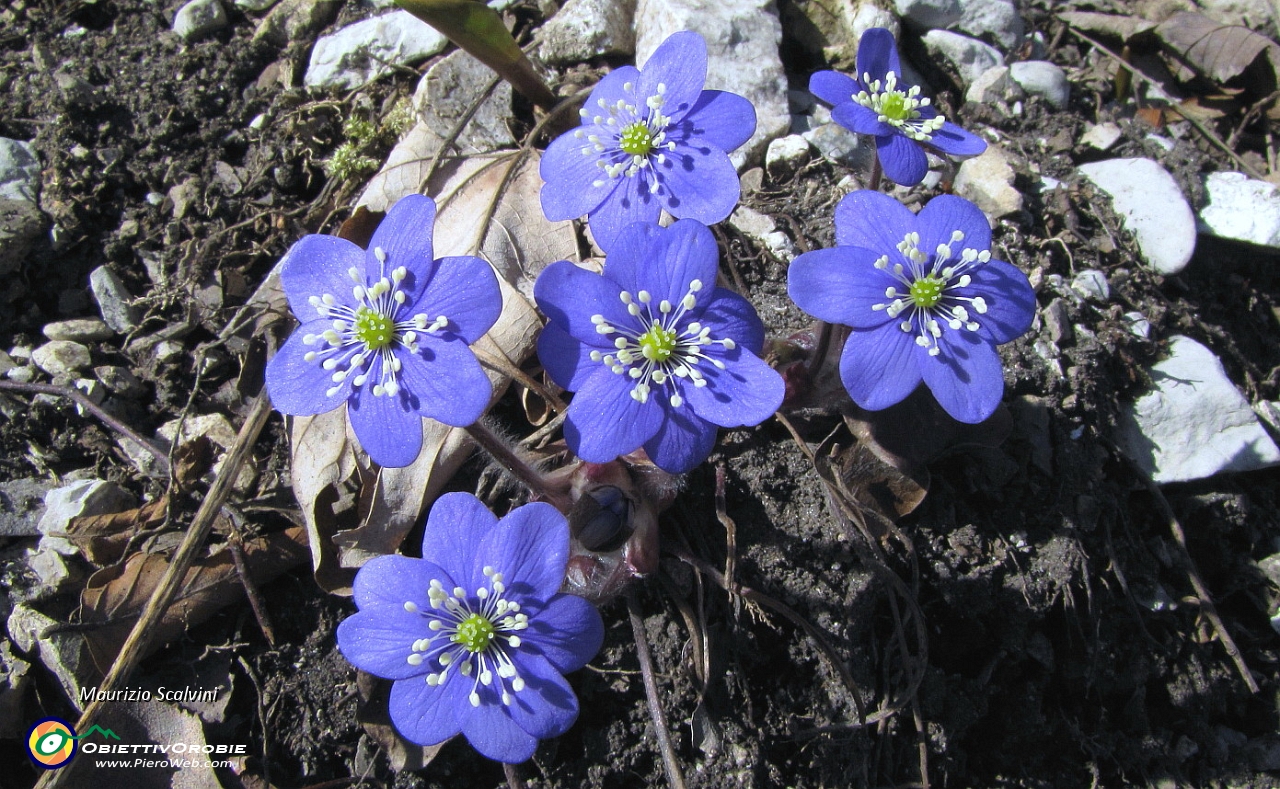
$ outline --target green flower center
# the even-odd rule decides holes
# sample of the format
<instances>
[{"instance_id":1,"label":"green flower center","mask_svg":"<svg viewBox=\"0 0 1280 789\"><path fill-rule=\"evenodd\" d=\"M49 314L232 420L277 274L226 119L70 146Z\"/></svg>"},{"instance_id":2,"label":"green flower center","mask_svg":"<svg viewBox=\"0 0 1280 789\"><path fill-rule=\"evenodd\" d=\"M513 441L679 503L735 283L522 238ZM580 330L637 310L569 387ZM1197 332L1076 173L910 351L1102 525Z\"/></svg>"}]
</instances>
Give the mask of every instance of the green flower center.
<instances>
[{"instance_id":1,"label":"green flower center","mask_svg":"<svg viewBox=\"0 0 1280 789\"><path fill-rule=\"evenodd\" d=\"M879 110L882 115L892 121L903 121L911 119L913 115L912 108L909 104L907 98L903 93L895 91L884 95Z\"/></svg>"},{"instance_id":2,"label":"green flower center","mask_svg":"<svg viewBox=\"0 0 1280 789\"><path fill-rule=\"evenodd\" d=\"M930 308L936 305L941 299L946 282L936 276L931 275L916 280L909 286L909 295L914 304L922 308Z\"/></svg>"},{"instance_id":3,"label":"green flower center","mask_svg":"<svg viewBox=\"0 0 1280 789\"><path fill-rule=\"evenodd\" d=\"M659 363L664 362L672 356L677 343L677 335L675 331L664 329L660 326L655 324L649 330L639 337L638 342L642 355L648 360Z\"/></svg>"},{"instance_id":4,"label":"green flower center","mask_svg":"<svg viewBox=\"0 0 1280 789\"><path fill-rule=\"evenodd\" d=\"M380 313L366 306L362 306L356 309L352 329L355 338L365 345L368 350L375 351L390 344L395 336L393 321L386 315Z\"/></svg>"},{"instance_id":5,"label":"green flower center","mask_svg":"<svg viewBox=\"0 0 1280 789\"><path fill-rule=\"evenodd\" d=\"M472 613L459 623L451 639L473 653L479 653L486 650L494 636L495 629L491 621L486 617L477 613Z\"/></svg>"},{"instance_id":6,"label":"green flower center","mask_svg":"<svg viewBox=\"0 0 1280 789\"><path fill-rule=\"evenodd\" d=\"M622 131L619 144L622 151L630 155L645 156L653 150L654 134L644 122L637 122L629 125Z\"/></svg>"}]
</instances>

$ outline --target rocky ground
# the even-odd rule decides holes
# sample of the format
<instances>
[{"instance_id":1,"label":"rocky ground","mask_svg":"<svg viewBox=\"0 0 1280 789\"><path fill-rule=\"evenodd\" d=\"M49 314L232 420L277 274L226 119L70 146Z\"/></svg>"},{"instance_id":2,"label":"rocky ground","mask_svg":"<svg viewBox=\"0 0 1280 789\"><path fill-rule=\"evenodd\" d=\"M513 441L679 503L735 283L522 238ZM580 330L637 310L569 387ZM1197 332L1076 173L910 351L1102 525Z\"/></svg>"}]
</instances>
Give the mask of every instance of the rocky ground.
<instances>
[{"instance_id":1,"label":"rocky ground","mask_svg":"<svg viewBox=\"0 0 1280 789\"><path fill-rule=\"evenodd\" d=\"M849 409L800 408L756 430L730 431L662 517L663 569L635 586L677 758L689 786L1277 786L1280 587L1280 200L1274 140L1275 25L1268 2L875 2L598 0L494 3L564 97L590 86L611 67L644 59L669 32L696 28L712 43L711 85L748 95L758 108L759 130L742 155L743 206L719 229L724 281L750 297L776 338L808 326L785 292L787 262L801 251L833 244L833 205L867 180L867 151L804 91L813 70L850 67L859 32L875 25L899 30L904 57L952 118L989 141L988 153L893 194L914 207L947 190L974 200L993 219L996 251L1031 277L1040 313L1030 333L1005 347L1006 407L981 430L951 435L912 408L875 417ZM287 327L271 313L271 270L290 243L308 232L335 232L357 203L380 209L395 193L455 181L450 142L467 158L544 142L532 107L428 29L384 6L331 0L13 1L0 14L0 382L0 544L8 638L0 641L0 750L11 766L0 785L30 786L40 777L23 752L27 726L46 715L77 719L80 688L96 686L196 512L253 409L265 357ZM385 725L385 686L360 678L335 649L334 627L354 609L317 540L316 493L290 473L302 456L278 414L258 436L184 598L196 601L167 621L169 645L144 659L126 688L217 687L216 702L109 703L108 723L138 741L248 745L231 769L100 771L71 785L495 787L504 772L456 741L429 755L395 740ZM573 681L583 707L579 723L520 770L530 787L663 786L626 605L605 605L606 647ZM543 231L503 222L517 255L485 238L484 250L519 292L551 256L589 249L567 225ZM1181 73L1178 62L1205 65L1166 20L1195 9L1226 30L1208 74ZM501 509L517 498L482 461L455 454L445 489L478 491ZM515 436L534 433L538 405L513 388L492 413ZM915 458L907 477L847 447L879 444ZM356 526L357 474L326 501ZM497 218L536 215L536 177L530 195L503 198ZM700 561L755 591L732 596L679 555ZM266 628L244 595L232 545L256 581ZM396 511L411 547L417 500ZM1123 27L1076 15L1089 11L1133 16ZM1120 76L1112 52L1146 76ZM870 501L878 485L892 490L890 505ZM162 448L149 453L125 428Z\"/></svg>"}]
</instances>

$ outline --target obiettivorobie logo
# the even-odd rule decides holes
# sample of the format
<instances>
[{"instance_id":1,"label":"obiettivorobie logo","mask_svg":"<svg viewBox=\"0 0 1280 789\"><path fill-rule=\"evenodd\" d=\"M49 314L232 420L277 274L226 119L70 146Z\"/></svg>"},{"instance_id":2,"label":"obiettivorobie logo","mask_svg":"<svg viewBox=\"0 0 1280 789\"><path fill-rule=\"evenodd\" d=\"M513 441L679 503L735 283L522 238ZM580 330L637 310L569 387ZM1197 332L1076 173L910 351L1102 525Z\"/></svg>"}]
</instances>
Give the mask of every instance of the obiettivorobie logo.
<instances>
[{"instance_id":1,"label":"obiettivorobie logo","mask_svg":"<svg viewBox=\"0 0 1280 789\"><path fill-rule=\"evenodd\" d=\"M95 733L99 733L106 739L121 740L112 730L95 725L82 735L76 735L73 726L62 719L54 718L45 718L36 722L29 731L27 739L27 753L36 765L45 769L57 769L68 763L75 755L79 741Z\"/></svg>"}]
</instances>

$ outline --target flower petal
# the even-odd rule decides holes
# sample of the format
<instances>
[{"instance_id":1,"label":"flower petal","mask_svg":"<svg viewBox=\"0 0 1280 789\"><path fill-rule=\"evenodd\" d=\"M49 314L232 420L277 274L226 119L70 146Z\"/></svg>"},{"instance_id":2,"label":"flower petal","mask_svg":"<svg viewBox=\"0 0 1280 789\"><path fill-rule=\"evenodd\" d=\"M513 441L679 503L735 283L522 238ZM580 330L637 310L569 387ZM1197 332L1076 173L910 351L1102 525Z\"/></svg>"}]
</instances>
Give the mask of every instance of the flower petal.
<instances>
[{"instance_id":1,"label":"flower petal","mask_svg":"<svg viewBox=\"0 0 1280 789\"><path fill-rule=\"evenodd\" d=\"M642 100L659 94L659 85L663 86L661 93L665 100L660 111L665 115L678 120L691 110L699 98L706 80L707 64L707 48L705 40L700 34L690 31L681 31L671 35L661 43L642 67L636 91L637 95ZM648 108L641 107L642 112Z\"/></svg>"},{"instance_id":2,"label":"flower petal","mask_svg":"<svg viewBox=\"0 0 1280 789\"><path fill-rule=\"evenodd\" d=\"M624 247L617 259L611 250L604 267L605 276L621 285L637 299L641 290L648 291L652 300L647 310L657 316L660 302L666 300L676 306L690 291L690 284L694 279L702 282L702 291L695 294L696 301L704 301L700 296L714 287L718 270L719 252L713 235L706 226L696 220L678 220L666 229L642 225L629 227L618 239Z\"/></svg>"},{"instance_id":3,"label":"flower petal","mask_svg":"<svg viewBox=\"0 0 1280 789\"><path fill-rule=\"evenodd\" d=\"M897 134L893 126L880 120L878 114L869 108L852 101L847 101L834 107L831 114L834 121L848 130L858 133L880 137Z\"/></svg>"},{"instance_id":4,"label":"flower petal","mask_svg":"<svg viewBox=\"0 0 1280 789\"><path fill-rule=\"evenodd\" d=\"M482 698L479 706L473 707L464 695L457 712L462 724L462 732L475 750L485 757L504 763L515 764L526 761L532 757L537 747L537 739L516 723L503 705L494 688L477 685L475 691ZM452 681L456 685L461 678L468 687L471 683L466 678L454 677Z\"/></svg>"},{"instance_id":5,"label":"flower petal","mask_svg":"<svg viewBox=\"0 0 1280 789\"><path fill-rule=\"evenodd\" d=\"M314 234L305 236L292 245L281 261L281 283L294 315L304 324L317 319L317 309L308 302L311 296L333 295L339 304L353 303L352 289L355 283L347 272L354 267L363 275L365 268L365 253L353 242L334 236Z\"/></svg>"},{"instance_id":6,"label":"flower petal","mask_svg":"<svg viewBox=\"0 0 1280 789\"><path fill-rule=\"evenodd\" d=\"M927 157L920 145L901 134L894 134L876 137L877 152L883 168L884 175L895 183L904 186L913 186L921 182L928 171Z\"/></svg>"},{"instance_id":7,"label":"flower petal","mask_svg":"<svg viewBox=\"0 0 1280 789\"><path fill-rule=\"evenodd\" d=\"M451 575L435 562L398 555L385 555L372 558L360 568L353 584L353 595L355 603L360 610L373 609L384 611L392 609L404 610L404 604L409 601L422 610L431 610L430 600L427 593L431 580L439 580L448 588L452 588Z\"/></svg>"},{"instance_id":8,"label":"flower petal","mask_svg":"<svg viewBox=\"0 0 1280 789\"><path fill-rule=\"evenodd\" d=\"M749 100L735 93L717 90L703 90L695 105L668 133L669 138L680 140L694 140L707 143L728 153L746 143L754 133L757 119L755 109Z\"/></svg>"},{"instance_id":9,"label":"flower petal","mask_svg":"<svg viewBox=\"0 0 1280 789\"><path fill-rule=\"evenodd\" d=\"M604 630L601 617L596 607L583 598L567 594L557 594L529 620L529 627L520 634L524 642L522 649L530 649L543 657L560 672L565 673L581 668L597 654L603 642Z\"/></svg>"},{"instance_id":10,"label":"flower petal","mask_svg":"<svg viewBox=\"0 0 1280 789\"><path fill-rule=\"evenodd\" d=\"M425 283L433 265L433 233L437 207L430 197L413 193L396 202L375 231L366 252L366 273L370 283L377 280L380 266L375 250L382 249L386 256L386 273L402 265L417 275L417 282ZM401 288L409 291L409 302L414 301L413 282L406 281Z\"/></svg>"},{"instance_id":11,"label":"flower petal","mask_svg":"<svg viewBox=\"0 0 1280 789\"><path fill-rule=\"evenodd\" d=\"M602 109L601 102L606 106L616 105L617 101L621 100L628 104L635 104L637 96L636 86L640 83L641 71L634 66L626 65L613 70L599 81L593 89L584 107L589 115ZM631 91L625 88L628 83L632 85Z\"/></svg>"},{"instance_id":12,"label":"flower petal","mask_svg":"<svg viewBox=\"0 0 1280 789\"><path fill-rule=\"evenodd\" d=\"M902 73L896 43L891 32L884 28L873 28L866 31L862 36L859 43L856 57L857 73L860 78L868 74L872 80L882 80L890 70L901 79Z\"/></svg>"},{"instance_id":13,"label":"flower petal","mask_svg":"<svg viewBox=\"0 0 1280 789\"><path fill-rule=\"evenodd\" d=\"M339 384L332 395L327 394L328 390L336 387L331 377L333 373L323 368L320 360L306 362L304 354L327 346L323 341L315 345L305 345L304 338L309 334L317 335L332 328L332 320L320 319L304 324L297 329L269 362L266 369L266 386L274 408L284 414L306 416L328 412L344 404L352 392L349 380Z\"/></svg>"},{"instance_id":14,"label":"flower petal","mask_svg":"<svg viewBox=\"0 0 1280 789\"><path fill-rule=\"evenodd\" d=\"M874 267L879 254L871 249L853 246L838 246L804 253L793 259L788 271L788 293L793 302L808 314L825 321L863 329L875 328L891 320L886 309L874 310L875 305L893 301L885 295L888 288L901 288L901 283L888 273Z\"/></svg>"},{"instance_id":15,"label":"flower petal","mask_svg":"<svg viewBox=\"0 0 1280 789\"><path fill-rule=\"evenodd\" d=\"M506 710L512 720L530 735L538 739L546 739L562 735L571 727L578 717L579 703L570 685L547 660L537 655L521 651L513 656L519 675L525 682L525 689L511 694L511 703Z\"/></svg>"},{"instance_id":16,"label":"flower petal","mask_svg":"<svg viewBox=\"0 0 1280 789\"><path fill-rule=\"evenodd\" d=\"M537 306L551 322L580 341L599 349L614 349L612 336L598 333L591 319L593 315L601 314L613 325L629 325L633 322L620 298L621 288L611 279L579 267L568 261L559 261L546 267L535 282L534 293Z\"/></svg>"},{"instance_id":17,"label":"flower petal","mask_svg":"<svg viewBox=\"0 0 1280 789\"><path fill-rule=\"evenodd\" d=\"M418 337L418 353L413 353L405 349L397 354L403 364L399 373L402 385L401 397L407 395L409 408L414 412L454 427L467 427L481 417L493 396L492 384L471 349L461 339L425 334Z\"/></svg>"},{"instance_id":18,"label":"flower petal","mask_svg":"<svg viewBox=\"0 0 1280 789\"><path fill-rule=\"evenodd\" d=\"M869 190L858 190L842 198L835 211L836 240L838 245L860 247L891 254L893 258L896 246L903 241L905 235L915 229L916 216L897 200L885 194Z\"/></svg>"},{"instance_id":19,"label":"flower petal","mask_svg":"<svg viewBox=\"0 0 1280 789\"><path fill-rule=\"evenodd\" d=\"M556 384L569 391L577 391L583 384L588 376L603 363L590 360L590 353L596 349L577 340L554 324L548 324L542 329L537 341L537 354L544 369Z\"/></svg>"},{"instance_id":20,"label":"flower petal","mask_svg":"<svg viewBox=\"0 0 1280 789\"><path fill-rule=\"evenodd\" d=\"M457 256L437 259L435 270L416 302L400 310L398 317L405 320L416 314L424 312L432 319L444 314L449 320L448 330L465 339L467 344L474 343L490 329L497 320L502 310L502 296L493 267L481 258L470 256Z\"/></svg>"},{"instance_id":21,"label":"flower petal","mask_svg":"<svg viewBox=\"0 0 1280 789\"><path fill-rule=\"evenodd\" d=\"M992 259L972 273L972 283L970 287L959 292L966 296L981 295L986 303L987 311L983 314L976 314L970 309L971 318L978 322L980 327L978 333L997 345L1017 338L1029 330L1036 313L1036 297L1025 274L1014 266L1004 261Z\"/></svg>"},{"instance_id":22,"label":"flower petal","mask_svg":"<svg viewBox=\"0 0 1280 789\"><path fill-rule=\"evenodd\" d=\"M649 175L643 171L634 176L621 175L616 180L621 182L598 207L588 213L588 221L595 243L607 253L612 247L613 242L624 227L637 221L657 222L661 215L662 204L649 190Z\"/></svg>"},{"instance_id":23,"label":"flower petal","mask_svg":"<svg viewBox=\"0 0 1280 789\"><path fill-rule=\"evenodd\" d=\"M339 624L336 635L339 648L345 658L357 668L383 678L399 680L428 673L428 668L421 664L412 666L406 660L413 653L412 646L416 639L431 637L438 634L428 628L428 618L397 608L381 606L354 614Z\"/></svg>"},{"instance_id":24,"label":"flower petal","mask_svg":"<svg viewBox=\"0 0 1280 789\"><path fill-rule=\"evenodd\" d=\"M847 339L840 361L841 379L854 402L869 410L879 410L895 404L906 398L922 380L915 353L914 334L903 332L895 321L874 330L854 330Z\"/></svg>"},{"instance_id":25,"label":"flower petal","mask_svg":"<svg viewBox=\"0 0 1280 789\"><path fill-rule=\"evenodd\" d=\"M928 144L942 153L954 156L974 156L982 153L988 148L986 141L951 122L945 122L942 128L932 134Z\"/></svg>"},{"instance_id":26,"label":"flower petal","mask_svg":"<svg viewBox=\"0 0 1280 789\"><path fill-rule=\"evenodd\" d=\"M441 495L431 507L424 530L422 548L423 559L448 569L459 576L459 580L466 581L482 540L498 524L498 518L471 493L454 492ZM442 580L447 589L451 589L457 584Z\"/></svg>"},{"instance_id":27,"label":"flower petal","mask_svg":"<svg viewBox=\"0 0 1280 789\"><path fill-rule=\"evenodd\" d=\"M740 179L727 153L705 142L696 140L676 143L675 149L666 153L664 163L652 165L661 180L662 188L658 196L664 208L675 217L683 219L695 219L707 224L714 224L727 218L737 204L741 194Z\"/></svg>"},{"instance_id":28,"label":"flower petal","mask_svg":"<svg viewBox=\"0 0 1280 789\"><path fill-rule=\"evenodd\" d=\"M643 445L654 464L671 474L680 474L692 470L706 459L714 447L718 431L716 425L682 409L672 409L656 434Z\"/></svg>"},{"instance_id":29,"label":"flower petal","mask_svg":"<svg viewBox=\"0 0 1280 789\"><path fill-rule=\"evenodd\" d=\"M598 164L604 153L592 150L585 136L594 133L595 125L589 125L565 133L551 143L542 158L539 170L544 183L540 193L541 206L547 219L553 221L577 219L589 213L605 201L620 184L618 180L606 178ZM582 138L573 136L580 130L584 133ZM583 155L584 146L589 150L588 154Z\"/></svg>"},{"instance_id":30,"label":"flower petal","mask_svg":"<svg viewBox=\"0 0 1280 789\"><path fill-rule=\"evenodd\" d=\"M548 503L534 502L514 509L486 534L471 561L473 568L471 578L476 584L487 581L481 569L487 566L502 574L508 597L514 595L518 598L530 596L539 601L546 601L556 594L564 579L569 549L569 527L564 515Z\"/></svg>"},{"instance_id":31,"label":"flower petal","mask_svg":"<svg viewBox=\"0 0 1280 789\"><path fill-rule=\"evenodd\" d=\"M614 241L603 268L603 275L622 289L634 295L642 289L649 289L651 285L647 280L650 268L654 267L651 251L655 238L668 232L656 223L648 222L636 222L622 229Z\"/></svg>"},{"instance_id":32,"label":"flower petal","mask_svg":"<svg viewBox=\"0 0 1280 789\"><path fill-rule=\"evenodd\" d=\"M938 356L929 356L923 347L915 349L924 381L940 405L957 421L974 424L984 421L993 414L1003 395L1003 377L999 355L990 343L972 331L943 331L939 341L941 352Z\"/></svg>"},{"instance_id":33,"label":"flower petal","mask_svg":"<svg viewBox=\"0 0 1280 789\"><path fill-rule=\"evenodd\" d=\"M374 462L383 467L401 467L409 465L417 458L422 446L422 417L409 408L409 392L404 388L395 396L374 396L370 384L354 391L349 401L349 419L359 441ZM381 360L374 360L368 377L372 381L380 380Z\"/></svg>"},{"instance_id":34,"label":"flower petal","mask_svg":"<svg viewBox=\"0 0 1280 789\"><path fill-rule=\"evenodd\" d=\"M990 250L992 236L989 223L984 213L974 203L954 195L941 195L930 200L917 216L916 230L920 235L919 249L931 257L938 246L944 244L951 246L954 256L958 257L962 248L970 248L980 252ZM961 242L951 242L952 233L957 230L964 234Z\"/></svg>"},{"instance_id":35,"label":"flower petal","mask_svg":"<svg viewBox=\"0 0 1280 789\"><path fill-rule=\"evenodd\" d=\"M460 713L469 707L470 682L452 670L447 680L438 686L428 685L425 678L419 677L393 682L388 705L391 719L396 728L406 739L421 745L433 745L443 742L459 733L462 728L459 722Z\"/></svg>"},{"instance_id":36,"label":"flower petal","mask_svg":"<svg viewBox=\"0 0 1280 789\"><path fill-rule=\"evenodd\" d=\"M811 75L808 88L811 93L821 100L833 106L852 101L853 96L862 90L861 86L852 78L840 72L829 70L815 72Z\"/></svg>"},{"instance_id":37,"label":"flower petal","mask_svg":"<svg viewBox=\"0 0 1280 789\"><path fill-rule=\"evenodd\" d=\"M751 352L740 346L731 351L709 354L715 359L719 359L727 365L723 371L710 364L700 364L698 368L708 382L708 386L700 387L688 385L682 387L683 394L697 417L726 428L758 425L774 414L780 406L785 392L785 385L779 373Z\"/></svg>"},{"instance_id":38,"label":"flower petal","mask_svg":"<svg viewBox=\"0 0 1280 789\"><path fill-rule=\"evenodd\" d=\"M739 294L724 288L715 288L707 299L698 298L698 307L693 317L712 329L713 336L717 339L730 338L739 346L757 355L762 352L764 341L764 327L754 306Z\"/></svg>"},{"instance_id":39,"label":"flower petal","mask_svg":"<svg viewBox=\"0 0 1280 789\"><path fill-rule=\"evenodd\" d=\"M569 406L563 433L571 449L584 461L599 463L609 462L640 447L658 431L664 417L663 410L653 398L642 404L630 395L635 382L626 375L618 375L603 366L588 378Z\"/></svg>"}]
</instances>

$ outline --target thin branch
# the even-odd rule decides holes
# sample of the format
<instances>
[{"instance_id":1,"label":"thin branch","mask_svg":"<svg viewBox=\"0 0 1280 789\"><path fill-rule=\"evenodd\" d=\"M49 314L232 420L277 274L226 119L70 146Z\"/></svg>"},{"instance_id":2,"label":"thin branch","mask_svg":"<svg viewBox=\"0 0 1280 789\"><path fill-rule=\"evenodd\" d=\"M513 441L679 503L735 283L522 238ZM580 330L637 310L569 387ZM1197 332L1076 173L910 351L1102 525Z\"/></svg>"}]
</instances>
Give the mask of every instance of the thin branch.
<instances>
[{"instance_id":1,"label":"thin branch","mask_svg":"<svg viewBox=\"0 0 1280 789\"><path fill-rule=\"evenodd\" d=\"M659 693L654 675L654 668L639 605L633 589L628 589L626 596L629 617L637 647L637 652L645 686L648 710L655 730L655 734L663 760L664 768L670 789L685 789L683 777L669 736L659 698Z\"/></svg>"},{"instance_id":2,"label":"thin branch","mask_svg":"<svg viewBox=\"0 0 1280 789\"><path fill-rule=\"evenodd\" d=\"M544 476L532 467L480 420L465 429L468 433L486 453L523 484L536 496L556 507L562 512L568 512L571 504L564 492L549 486Z\"/></svg>"},{"instance_id":3,"label":"thin branch","mask_svg":"<svg viewBox=\"0 0 1280 789\"><path fill-rule=\"evenodd\" d=\"M541 397L558 413L564 412L568 407L562 400L532 377L516 366L504 355L492 354L477 345L472 345L471 349L481 364L491 369L517 381L521 384Z\"/></svg>"}]
</instances>

